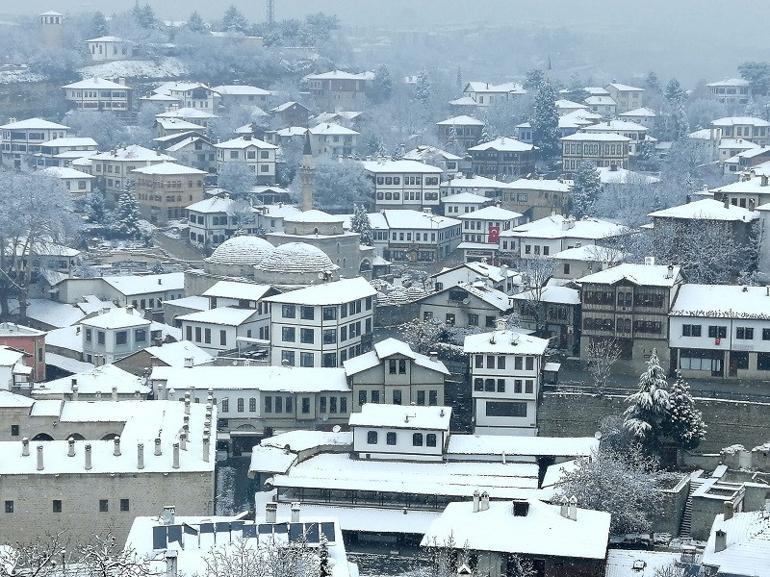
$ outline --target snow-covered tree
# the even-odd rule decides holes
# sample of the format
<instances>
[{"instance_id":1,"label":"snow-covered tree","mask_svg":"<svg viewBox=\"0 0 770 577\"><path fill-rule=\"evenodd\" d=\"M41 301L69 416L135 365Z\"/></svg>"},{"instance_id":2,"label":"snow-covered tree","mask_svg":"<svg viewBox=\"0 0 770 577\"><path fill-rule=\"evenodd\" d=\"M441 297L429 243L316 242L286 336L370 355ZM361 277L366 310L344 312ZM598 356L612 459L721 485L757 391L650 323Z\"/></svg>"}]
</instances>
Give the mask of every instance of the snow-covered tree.
<instances>
[{"instance_id":1,"label":"snow-covered tree","mask_svg":"<svg viewBox=\"0 0 770 577\"><path fill-rule=\"evenodd\" d=\"M442 336L446 331L446 325L437 319L422 319L416 318L399 326L398 329L402 339L416 352L423 354L427 354L435 349L436 345L440 342Z\"/></svg>"},{"instance_id":2,"label":"snow-covered tree","mask_svg":"<svg viewBox=\"0 0 770 577\"><path fill-rule=\"evenodd\" d=\"M679 447L689 450L695 449L706 434L706 426L703 420L701 411L697 409L688 384L677 370L677 376L669 392L669 414L667 426L667 433Z\"/></svg>"},{"instance_id":3,"label":"snow-covered tree","mask_svg":"<svg viewBox=\"0 0 770 577\"><path fill-rule=\"evenodd\" d=\"M657 75L654 71L650 71L647 75L645 79L645 85L647 90L651 92L660 92L661 88L659 79Z\"/></svg>"},{"instance_id":4,"label":"snow-covered tree","mask_svg":"<svg viewBox=\"0 0 770 577\"><path fill-rule=\"evenodd\" d=\"M544 71L538 68L527 71L523 87L530 91L536 92L540 90L542 86L547 80Z\"/></svg>"},{"instance_id":5,"label":"snow-covered tree","mask_svg":"<svg viewBox=\"0 0 770 577\"><path fill-rule=\"evenodd\" d=\"M560 132L558 126L559 118L555 104L556 98L556 92L552 84L546 80L540 86L535 98L533 118L531 122L532 128L533 142L540 150L541 157L546 160L552 160L560 154Z\"/></svg>"},{"instance_id":6,"label":"snow-covered tree","mask_svg":"<svg viewBox=\"0 0 770 577\"><path fill-rule=\"evenodd\" d=\"M667 102L672 105L677 105L682 104L687 100L687 95L685 91L681 86L678 80L673 77L666 85L664 92L664 96Z\"/></svg>"},{"instance_id":7,"label":"snow-covered tree","mask_svg":"<svg viewBox=\"0 0 770 577\"><path fill-rule=\"evenodd\" d=\"M625 419L625 425L635 438L649 450L659 449L662 440L666 433L666 425L669 413L669 392L665 372L660 365L657 353L654 348L647 362L647 368L640 374L638 390L627 398L629 405L624 413Z\"/></svg>"},{"instance_id":8,"label":"snow-covered tree","mask_svg":"<svg viewBox=\"0 0 770 577\"><path fill-rule=\"evenodd\" d=\"M620 347L614 339L608 340L590 339L587 349L587 369L593 380L595 389L600 394L604 393L607 382L611 374L614 365L620 357L621 352Z\"/></svg>"},{"instance_id":9,"label":"snow-covered tree","mask_svg":"<svg viewBox=\"0 0 770 577\"><path fill-rule=\"evenodd\" d=\"M369 207L373 205L374 186L360 163L352 160L335 161L327 160L321 160L316 165L314 172L314 201L317 208L334 212L342 212L349 211L351 206L359 204Z\"/></svg>"},{"instance_id":10,"label":"snow-covered tree","mask_svg":"<svg viewBox=\"0 0 770 577\"><path fill-rule=\"evenodd\" d=\"M749 61L743 63L738 66L738 70L742 78L750 82L753 93L759 95L767 95L770 90L770 65L766 62Z\"/></svg>"},{"instance_id":11,"label":"snow-covered tree","mask_svg":"<svg viewBox=\"0 0 770 577\"><path fill-rule=\"evenodd\" d=\"M148 29L155 27L157 22L155 14L151 6L147 3L142 6L137 2L132 12L135 20L141 28Z\"/></svg>"},{"instance_id":12,"label":"snow-covered tree","mask_svg":"<svg viewBox=\"0 0 770 577\"><path fill-rule=\"evenodd\" d=\"M636 445L626 449L619 450L603 448L586 457L579 459L575 468L563 474L558 486L558 495L563 499L575 498L578 507L611 513L610 531L614 535L622 535L628 533L643 533L652 532L653 522L662 512L665 499L662 492L655 489L667 476L657 468L657 464Z\"/></svg>"},{"instance_id":13,"label":"snow-covered tree","mask_svg":"<svg viewBox=\"0 0 770 577\"><path fill-rule=\"evenodd\" d=\"M669 116L669 139L675 141L685 138L690 132L687 114L682 103L680 102L675 105Z\"/></svg>"},{"instance_id":14,"label":"snow-covered tree","mask_svg":"<svg viewBox=\"0 0 770 577\"><path fill-rule=\"evenodd\" d=\"M140 236L139 222L140 216L138 203L132 193L126 192L119 197L114 216L115 220L115 230L122 237L135 239Z\"/></svg>"},{"instance_id":15,"label":"snow-covered tree","mask_svg":"<svg viewBox=\"0 0 770 577\"><path fill-rule=\"evenodd\" d=\"M318 552L319 562L319 577L331 577L332 573L332 568L330 567L329 556L328 542L325 536L321 534Z\"/></svg>"},{"instance_id":16,"label":"snow-covered tree","mask_svg":"<svg viewBox=\"0 0 770 577\"><path fill-rule=\"evenodd\" d=\"M188 29L192 32L200 34L206 32L206 26L204 21L200 14L196 11L193 11L188 20L186 25Z\"/></svg>"},{"instance_id":17,"label":"snow-covered tree","mask_svg":"<svg viewBox=\"0 0 770 577\"><path fill-rule=\"evenodd\" d=\"M381 102L387 100L391 97L393 90L393 84L390 72L386 65L380 65L375 71L370 97L374 102Z\"/></svg>"},{"instance_id":18,"label":"snow-covered tree","mask_svg":"<svg viewBox=\"0 0 770 577\"><path fill-rule=\"evenodd\" d=\"M373 246L373 236L370 222L366 208L364 205L355 205L354 212L351 222L351 230L359 234L361 244L369 246Z\"/></svg>"},{"instance_id":19,"label":"snow-covered tree","mask_svg":"<svg viewBox=\"0 0 770 577\"><path fill-rule=\"evenodd\" d=\"M225 12L222 21L222 28L224 31L245 33L248 29L249 25L248 21L245 16L241 13L235 5L230 5Z\"/></svg>"},{"instance_id":20,"label":"snow-covered tree","mask_svg":"<svg viewBox=\"0 0 770 577\"><path fill-rule=\"evenodd\" d=\"M199 577L244 577L257 575L267 577L318 577L320 568L318 555L314 549L304 544L282 546L278 544L260 544L257 539L241 539L216 547L203 557L205 567Z\"/></svg>"},{"instance_id":21,"label":"snow-covered tree","mask_svg":"<svg viewBox=\"0 0 770 577\"><path fill-rule=\"evenodd\" d=\"M89 222L102 225L106 223L107 217L108 215L104 197L100 192L93 192L86 197L84 206L86 217Z\"/></svg>"},{"instance_id":22,"label":"snow-covered tree","mask_svg":"<svg viewBox=\"0 0 770 577\"><path fill-rule=\"evenodd\" d=\"M256 183L256 174L243 162L227 162L222 165L217 176L217 183L218 187L228 191L235 195L246 195Z\"/></svg>"},{"instance_id":23,"label":"snow-covered tree","mask_svg":"<svg viewBox=\"0 0 770 577\"><path fill-rule=\"evenodd\" d=\"M595 205L600 194L602 186L599 173L591 161L584 161L579 164L574 177L573 184L570 194L571 213L577 218L595 214Z\"/></svg>"},{"instance_id":24,"label":"snow-covered tree","mask_svg":"<svg viewBox=\"0 0 770 577\"><path fill-rule=\"evenodd\" d=\"M423 70L418 73L414 89L414 99L426 107L432 96L432 86L427 72Z\"/></svg>"},{"instance_id":25,"label":"snow-covered tree","mask_svg":"<svg viewBox=\"0 0 770 577\"><path fill-rule=\"evenodd\" d=\"M101 11L97 11L93 15L90 28L90 35L95 38L98 37L105 36L109 34L109 28L107 20L105 16Z\"/></svg>"}]
</instances>

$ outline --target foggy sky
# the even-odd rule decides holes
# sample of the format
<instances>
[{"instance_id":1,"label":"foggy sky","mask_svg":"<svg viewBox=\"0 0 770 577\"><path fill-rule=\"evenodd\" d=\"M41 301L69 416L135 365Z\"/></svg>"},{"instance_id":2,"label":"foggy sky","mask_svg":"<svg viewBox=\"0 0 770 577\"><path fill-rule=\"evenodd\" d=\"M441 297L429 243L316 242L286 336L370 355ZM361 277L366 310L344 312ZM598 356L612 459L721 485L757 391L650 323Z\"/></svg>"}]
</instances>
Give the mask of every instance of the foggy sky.
<instances>
[{"instance_id":1,"label":"foggy sky","mask_svg":"<svg viewBox=\"0 0 770 577\"><path fill-rule=\"evenodd\" d=\"M599 43L607 42L607 50L616 51L619 43L630 68L637 72L643 70L681 71L679 77L695 79L702 77L717 78L735 74L735 65L746 60L770 59L770 45L767 41L766 24L770 19L770 0L743 0L737 3L720 0L589 0L583 3L572 0L275 0L277 19L302 16L307 13L321 11L337 14L343 24L355 26L377 25L383 27L429 30L431 26L460 25L464 23L478 23L565 27L594 34ZM217 3L206 0L149 0L150 4L163 19L184 20L194 8L206 18L218 18L228 4L233 3L252 21L262 21L265 15L264 0L227 0ZM136 0L113 0L109 4L92 0L0 0L0 14L35 13L54 9L65 12L131 8Z\"/></svg>"}]
</instances>

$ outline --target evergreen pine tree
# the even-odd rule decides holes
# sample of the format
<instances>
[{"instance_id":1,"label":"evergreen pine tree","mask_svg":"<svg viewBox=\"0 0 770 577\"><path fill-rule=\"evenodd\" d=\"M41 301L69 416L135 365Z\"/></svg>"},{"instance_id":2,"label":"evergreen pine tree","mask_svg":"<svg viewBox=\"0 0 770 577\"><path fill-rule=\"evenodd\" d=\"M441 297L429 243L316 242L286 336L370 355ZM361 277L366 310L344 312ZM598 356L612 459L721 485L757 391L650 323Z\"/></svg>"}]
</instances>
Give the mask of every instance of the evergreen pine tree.
<instances>
[{"instance_id":1,"label":"evergreen pine tree","mask_svg":"<svg viewBox=\"0 0 770 577\"><path fill-rule=\"evenodd\" d=\"M387 100L391 97L393 88L392 83L392 78L389 70L387 66L381 64L375 71L371 93L373 101L380 102Z\"/></svg>"},{"instance_id":2,"label":"evergreen pine tree","mask_svg":"<svg viewBox=\"0 0 770 577\"><path fill-rule=\"evenodd\" d=\"M580 163L575 174L572 188L570 193L571 201L571 212L577 218L581 218L585 216L593 214L596 201L601 191L601 182L599 173L590 161L585 161Z\"/></svg>"},{"instance_id":3,"label":"evergreen pine tree","mask_svg":"<svg viewBox=\"0 0 770 577\"><path fill-rule=\"evenodd\" d=\"M481 135L478 144L480 144L491 141L492 139L490 135L489 126L490 125L486 122L485 122L483 127L482 128Z\"/></svg>"},{"instance_id":4,"label":"evergreen pine tree","mask_svg":"<svg viewBox=\"0 0 770 577\"><path fill-rule=\"evenodd\" d=\"M532 123L533 144L540 149L541 158L548 160L554 159L560 152L560 132L558 126L559 118L555 103L556 99L556 93L551 83L546 80L542 84L536 95L534 106L534 116Z\"/></svg>"},{"instance_id":5,"label":"evergreen pine tree","mask_svg":"<svg viewBox=\"0 0 770 577\"><path fill-rule=\"evenodd\" d=\"M100 10L94 13L91 24L91 31L90 33L94 38L108 35L109 29L107 21L105 16Z\"/></svg>"},{"instance_id":6,"label":"evergreen pine tree","mask_svg":"<svg viewBox=\"0 0 770 577\"><path fill-rule=\"evenodd\" d=\"M104 224L106 219L107 213L104 198L101 193L95 192L88 195L85 204L86 217L89 222L99 224Z\"/></svg>"},{"instance_id":7,"label":"evergreen pine tree","mask_svg":"<svg viewBox=\"0 0 770 577\"><path fill-rule=\"evenodd\" d=\"M223 30L233 32L246 32L249 26L248 21L243 14L239 11L235 5L230 5L225 12L222 22L222 26Z\"/></svg>"},{"instance_id":8,"label":"evergreen pine tree","mask_svg":"<svg viewBox=\"0 0 770 577\"><path fill-rule=\"evenodd\" d=\"M629 432L649 450L659 449L661 439L665 435L669 413L670 399L665 373L659 362L656 352L654 348L647 363L647 368L640 374L638 391L627 398L629 405L624 414L624 425Z\"/></svg>"},{"instance_id":9,"label":"evergreen pine tree","mask_svg":"<svg viewBox=\"0 0 770 577\"><path fill-rule=\"evenodd\" d=\"M682 104L688 98L684 90L677 79L670 79L665 88L664 95L667 102L672 105Z\"/></svg>"},{"instance_id":10,"label":"evergreen pine tree","mask_svg":"<svg viewBox=\"0 0 770 577\"><path fill-rule=\"evenodd\" d=\"M202 33L206 31L206 27L205 23L200 14L195 10L190 16L187 25L188 29L193 32L198 33Z\"/></svg>"},{"instance_id":11,"label":"evergreen pine tree","mask_svg":"<svg viewBox=\"0 0 770 577\"><path fill-rule=\"evenodd\" d=\"M676 141L686 137L689 132L689 121L682 102L677 102L670 118L670 139Z\"/></svg>"},{"instance_id":12,"label":"evergreen pine tree","mask_svg":"<svg viewBox=\"0 0 770 577\"><path fill-rule=\"evenodd\" d=\"M364 205L355 205L354 212L351 222L351 230L359 234L361 244L369 246L373 246L373 238L371 226L369 219L368 214Z\"/></svg>"},{"instance_id":13,"label":"evergreen pine tree","mask_svg":"<svg viewBox=\"0 0 770 577\"><path fill-rule=\"evenodd\" d=\"M424 105L427 105L431 97L432 89L429 77L426 71L421 71L418 75L416 81L414 93L414 99Z\"/></svg>"},{"instance_id":14,"label":"evergreen pine tree","mask_svg":"<svg viewBox=\"0 0 770 577\"><path fill-rule=\"evenodd\" d=\"M457 67L456 78L456 88L458 93L462 93L464 88L463 83L462 70L460 66Z\"/></svg>"},{"instance_id":15,"label":"evergreen pine tree","mask_svg":"<svg viewBox=\"0 0 770 577\"><path fill-rule=\"evenodd\" d=\"M137 2L132 10L132 14L137 23L141 28L148 29L152 28L156 23L156 19L155 14L151 6L147 3L143 6L140 7L137 0Z\"/></svg>"},{"instance_id":16,"label":"evergreen pine tree","mask_svg":"<svg viewBox=\"0 0 770 577\"><path fill-rule=\"evenodd\" d=\"M673 439L679 447L689 450L695 449L706 434L706 426L703 421L701 411L696 408L687 382L683 379L681 373L677 372L677 377L669 392L669 414L667 432Z\"/></svg>"},{"instance_id":17,"label":"evergreen pine tree","mask_svg":"<svg viewBox=\"0 0 770 577\"><path fill-rule=\"evenodd\" d=\"M540 69L530 69L526 74L525 80L523 86L526 89L532 91L539 91L547 80L544 72Z\"/></svg>"},{"instance_id":18,"label":"evergreen pine tree","mask_svg":"<svg viewBox=\"0 0 770 577\"><path fill-rule=\"evenodd\" d=\"M140 217L138 203L132 194L128 193L123 193L118 200L118 205L115 212L115 227L117 232L122 236L128 238L137 238L140 233L138 222Z\"/></svg>"}]
</instances>

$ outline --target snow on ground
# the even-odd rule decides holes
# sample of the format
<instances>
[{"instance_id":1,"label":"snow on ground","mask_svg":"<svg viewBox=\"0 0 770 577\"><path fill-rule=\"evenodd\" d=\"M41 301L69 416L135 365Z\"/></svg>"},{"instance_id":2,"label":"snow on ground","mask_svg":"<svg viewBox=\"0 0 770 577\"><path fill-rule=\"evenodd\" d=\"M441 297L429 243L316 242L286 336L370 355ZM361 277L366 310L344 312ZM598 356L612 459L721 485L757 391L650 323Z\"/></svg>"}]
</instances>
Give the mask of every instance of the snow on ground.
<instances>
[{"instance_id":1,"label":"snow on ground","mask_svg":"<svg viewBox=\"0 0 770 577\"><path fill-rule=\"evenodd\" d=\"M25 68L26 69L8 70L0 71L0 84L30 83L35 82L41 82L47 79L45 76L40 74L34 73Z\"/></svg>"},{"instance_id":2,"label":"snow on ground","mask_svg":"<svg viewBox=\"0 0 770 577\"><path fill-rule=\"evenodd\" d=\"M83 67L78 71L83 78L97 77L106 78L137 78L141 77L150 78L174 78L188 74L189 70L186 65L176 58L165 58L158 61L148 60L131 60L107 62Z\"/></svg>"}]
</instances>

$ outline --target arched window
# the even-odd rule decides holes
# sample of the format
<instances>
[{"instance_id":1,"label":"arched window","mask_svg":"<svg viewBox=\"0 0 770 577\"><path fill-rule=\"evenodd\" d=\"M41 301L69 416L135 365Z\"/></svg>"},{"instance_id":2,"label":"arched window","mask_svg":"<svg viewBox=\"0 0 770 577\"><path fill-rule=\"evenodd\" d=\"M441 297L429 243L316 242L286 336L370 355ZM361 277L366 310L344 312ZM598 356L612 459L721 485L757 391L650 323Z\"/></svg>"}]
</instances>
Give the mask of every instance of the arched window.
<instances>
[{"instance_id":1,"label":"arched window","mask_svg":"<svg viewBox=\"0 0 770 577\"><path fill-rule=\"evenodd\" d=\"M65 438L69 439L71 438L76 441L80 441L85 440L85 438L82 434L78 433L72 433Z\"/></svg>"},{"instance_id":2,"label":"arched window","mask_svg":"<svg viewBox=\"0 0 770 577\"><path fill-rule=\"evenodd\" d=\"M54 441L53 437L45 433L40 433L36 435L30 440L35 441Z\"/></svg>"}]
</instances>

